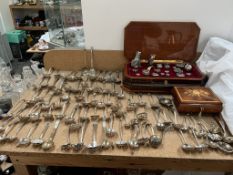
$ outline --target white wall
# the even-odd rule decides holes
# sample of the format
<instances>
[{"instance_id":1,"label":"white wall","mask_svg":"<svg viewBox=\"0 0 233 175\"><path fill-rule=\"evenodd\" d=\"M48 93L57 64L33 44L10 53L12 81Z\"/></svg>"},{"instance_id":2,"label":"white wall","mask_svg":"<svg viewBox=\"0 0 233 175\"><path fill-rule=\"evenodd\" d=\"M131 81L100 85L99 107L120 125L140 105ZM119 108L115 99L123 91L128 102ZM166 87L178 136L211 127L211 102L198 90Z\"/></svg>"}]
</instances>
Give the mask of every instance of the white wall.
<instances>
[{"instance_id":1,"label":"white wall","mask_svg":"<svg viewBox=\"0 0 233 175\"><path fill-rule=\"evenodd\" d=\"M229 40L233 41L233 0L82 0L84 24L85 29L86 45L88 49L91 46L97 49L106 49L123 50L123 38L124 28L128 22L133 20L164 21L193 21L197 22L201 29L201 33L199 43L199 50L202 50L210 36L219 36Z\"/></svg>"},{"instance_id":2,"label":"white wall","mask_svg":"<svg viewBox=\"0 0 233 175\"><path fill-rule=\"evenodd\" d=\"M9 5L9 1L7 0L0 0L0 28L1 32L5 33L7 31L14 29L14 27L12 19L10 12Z\"/></svg>"},{"instance_id":3,"label":"white wall","mask_svg":"<svg viewBox=\"0 0 233 175\"><path fill-rule=\"evenodd\" d=\"M159 0L82 0L84 24L85 29L86 45L88 49L91 46L97 49L104 49L123 50L124 28L128 23L130 21L134 20L157 21L193 21L197 22L201 29L201 33L199 43L199 50L202 50L210 36L220 36L233 42L233 0ZM9 1L7 0L0 0L0 12L3 17L4 28L7 30L13 29L13 21L12 21L8 5Z\"/></svg>"}]
</instances>

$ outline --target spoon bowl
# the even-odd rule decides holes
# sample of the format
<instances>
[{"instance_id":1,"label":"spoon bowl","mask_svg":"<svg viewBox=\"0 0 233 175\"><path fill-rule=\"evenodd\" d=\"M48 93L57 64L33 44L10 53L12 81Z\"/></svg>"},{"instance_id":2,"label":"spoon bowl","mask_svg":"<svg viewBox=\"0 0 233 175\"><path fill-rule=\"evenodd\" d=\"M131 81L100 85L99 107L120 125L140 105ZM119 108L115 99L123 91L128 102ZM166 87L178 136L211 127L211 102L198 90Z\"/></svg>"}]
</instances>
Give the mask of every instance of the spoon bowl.
<instances>
[{"instance_id":1,"label":"spoon bowl","mask_svg":"<svg viewBox=\"0 0 233 175\"><path fill-rule=\"evenodd\" d=\"M106 150L110 148L112 148L113 150L114 146L113 143L108 141L106 138L101 145L101 149Z\"/></svg>"},{"instance_id":2,"label":"spoon bowl","mask_svg":"<svg viewBox=\"0 0 233 175\"><path fill-rule=\"evenodd\" d=\"M26 146L30 145L31 142L29 138L21 138L18 142L16 146L18 147L22 146Z\"/></svg>"},{"instance_id":3,"label":"spoon bowl","mask_svg":"<svg viewBox=\"0 0 233 175\"><path fill-rule=\"evenodd\" d=\"M156 148L162 143L162 138L156 135L152 135L149 140L149 142L151 146L151 147Z\"/></svg>"},{"instance_id":4,"label":"spoon bowl","mask_svg":"<svg viewBox=\"0 0 233 175\"><path fill-rule=\"evenodd\" d=\"M133 140L135 139L131 140L128 142L128 144L131 150L132 149L135 150L133 149L138 149L139 148L139 144L138 144L137 140Z\"/></svg>"},{"instance_id":5,"label":"spoon bowl","mask_svg":"<svg viewBox=\"0 0 233 175\"><path fill-rule=\"evenodd\" d=\"M70 151L72 149L72 145L69 143L62 145L61 148L62 151Z\"/></svg>"},{"instance_id":6,"label":"spoon bowl","mask_svg":"<svg viewBox=\"0 0 233 175\"><path fill-rule=\"evenodd\" d=\"M117 148L120 148L127 149L129 145L128 146L128 142L121 140L117 141L116 144Z\"/></svg>"},{"instance_id":7,"label":"spoon bowl","mask_svg":"<svg viewBox=\"0 0 233 175\"><path fill-rule=\"evenodd\" d=\"M79 152L77 151L81 151L84 147L85 146L83 142L81 143L73 144L72 146L73 150Z\"/></svg>"},{"instance_id":8,"label":"spoon bowl","mask_svg":"<svg viewBox=\"0 0 233 175\"><path fill-rule=\"evenodd\" d=\"M54 146L54 142L52 141L46 141L48 142L44 142L42 145L42 149L45 151L52 149Z\"/></svg>"},{"instance_id":9,"label":"spoon bowl","mask_svg":"<svg viewBox=\"0 0 233 175\"><path fill-rule=\"evenodd\" d=\"M35 147L40 146L44 143L44 140L42 139L38 139L40 138L31 140L31 144Z\"/></svg>"},{"instance_id":10,"label":"spoon bowl","mask_svg":"<svg viewBox=\"0 0 233 175\"><path fill-rule=\"evenodd\" d=\"M195 147L189 144L185 143L184 144L183 143L181 147L183 151L188 152L194 152L195 151Z\"/></svg>"},{"instance_id":11,"label":"spoon bowl","mask_svg":"<svg viewBox=\"0 0 233 175\"><path fill-rule=\"evenodd\" d=\"M112 128L108 128L106 131L106 136L111 138L117 136L117 132Z\"/></svg>"}]
</instances>

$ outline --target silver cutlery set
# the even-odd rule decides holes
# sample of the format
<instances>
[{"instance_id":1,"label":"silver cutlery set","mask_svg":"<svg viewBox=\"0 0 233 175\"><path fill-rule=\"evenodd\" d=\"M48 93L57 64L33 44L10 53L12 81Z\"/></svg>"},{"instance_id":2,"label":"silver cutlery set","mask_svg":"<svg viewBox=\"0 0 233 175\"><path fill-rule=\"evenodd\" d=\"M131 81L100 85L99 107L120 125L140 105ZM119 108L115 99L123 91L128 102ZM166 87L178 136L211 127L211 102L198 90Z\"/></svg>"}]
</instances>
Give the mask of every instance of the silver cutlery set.
<instances>
[{"instance_id":1,"label":"silver cutlery set","mask_svg":"<svg viewBox=\"0 0 233 175\"><path fill-rule=\"evenodd\" d=\"M121 84L121 71L97 71L93 67L90 69L85 69L75 72L65 72L57 71L51 68L41 76L40 82L33 86L31 90L32 94L30 99L21 99L8 114L4 115L0 126L0 144L16 143L16 147L26 147L31 144L33 148L38 149L39 148L45 151L59 147L63 151L69 151L80 152L87 151L91 153L108 150L116 149L129 149L133 152L143 147L161 149L160 145L164 143L166 133L171 132L177 133L178 137L181 141L180 149L187 153L202 152L209 150L214 150L229 154L233 154L233 137L226 130L225 122L218 118L207 121L205 117L202 117L202 111L198 114L194 114L178 115L171 97L152 94L129 93L123 90ZM24 127L26 132L22 134Z\"/></svg>"}]
</instances>

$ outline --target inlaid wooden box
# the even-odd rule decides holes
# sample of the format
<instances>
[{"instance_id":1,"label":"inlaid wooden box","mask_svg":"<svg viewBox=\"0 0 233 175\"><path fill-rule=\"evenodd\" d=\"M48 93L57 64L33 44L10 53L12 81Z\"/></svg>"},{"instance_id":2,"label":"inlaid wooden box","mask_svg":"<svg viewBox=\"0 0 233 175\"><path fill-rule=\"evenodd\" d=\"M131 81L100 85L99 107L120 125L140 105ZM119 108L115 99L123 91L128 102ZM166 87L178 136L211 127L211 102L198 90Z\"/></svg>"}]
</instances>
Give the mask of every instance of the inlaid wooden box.
<instances>
[{"instance_id":1,"label":"inlaid wooden box","mask_svg":"<svg viewBox=\"0 0 233 175\"><path fill-rule=\"evenodd\" d=\"M184 113L188 113L195 112L197 113L201 111L205 113L220 113L222 110L222 103L220 100L214 93L210 88L202 87L174 87L172 91L172 93L174 98L174 102L178 111L179 112Z\"/></svg>"}]
</instances>

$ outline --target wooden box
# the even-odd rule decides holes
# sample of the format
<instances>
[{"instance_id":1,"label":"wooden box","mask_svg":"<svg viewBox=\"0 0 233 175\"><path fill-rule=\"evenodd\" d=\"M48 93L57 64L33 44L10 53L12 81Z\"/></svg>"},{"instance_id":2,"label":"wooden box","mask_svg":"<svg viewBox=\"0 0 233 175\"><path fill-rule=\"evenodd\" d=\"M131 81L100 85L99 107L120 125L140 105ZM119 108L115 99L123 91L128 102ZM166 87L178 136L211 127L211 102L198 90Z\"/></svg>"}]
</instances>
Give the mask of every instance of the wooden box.
<instances>
[{"instance_id":1,"label":"wooden box","mask_svg":"<svg viewBox=\"0 0 233 175\"><path fill-rule=\"evenodd\" d=\"M172 87L182 85L203 85L205 76L200 71L194 62L196 58L196 51L199 37L200 29L196 23L188 22L130 22L125 29L124 54L129 62L125 65L123 75L123 86L131 91L150 92L171 92ZM131 65L131 60L134 59L136 51L141 51L141 66L135 70ZM150 70L149 75L144 75L142 70L146 70L149 67L148 60L151 54L156 55L155 60L153 62L153 66ZM180 66L188 64L192 66L191 70L187 71ZM159 64L163 66L158 74L154 74ZM178 75L175 70L179 66L182 73L182 77Z\"/></svg>"},{"instance_id":2,"label":"wooden box","mask_svg":"<svg viewBox=\"0 0 233 175\"><path fill-rule=\"evenodd\" d=\"M173 96L174 98L174 102L178 111L178 112L185 113L196 112L200 112L202 109L202 112L207 113L220 113L222 110L222 103L218 97L214 94L210 88L202 87L174 87L172 91Z\"/></svg>"}]
</instances>

